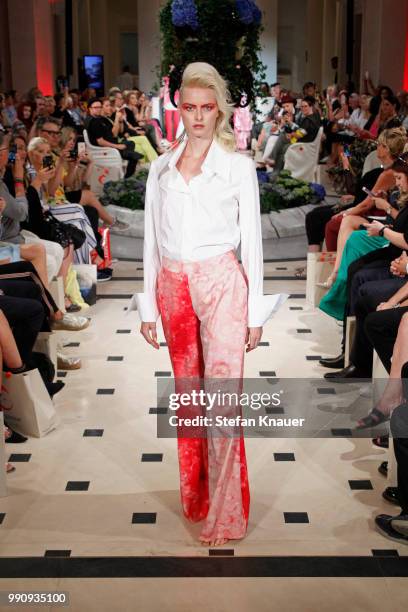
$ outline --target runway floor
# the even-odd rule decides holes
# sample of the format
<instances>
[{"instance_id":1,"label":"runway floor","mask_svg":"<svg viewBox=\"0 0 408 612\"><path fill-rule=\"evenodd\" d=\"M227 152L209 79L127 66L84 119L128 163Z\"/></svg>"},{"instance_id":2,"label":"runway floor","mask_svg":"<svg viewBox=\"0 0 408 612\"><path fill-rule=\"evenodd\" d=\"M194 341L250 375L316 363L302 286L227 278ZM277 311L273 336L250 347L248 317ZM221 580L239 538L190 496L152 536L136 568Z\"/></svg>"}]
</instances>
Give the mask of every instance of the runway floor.
<instances>
[{"instance_id":1,"label":"runway floor","mask_svg":"<svg viewBox=\"0 0 408 612\"><path fill-rule=\"evenodd\" d=\"M54 400L61 425L43 439L30 439L24 444L7 446L18 469L8 477L9 496L0 500L0 591L69 591L71 610L227 611L247 611L340 610L398 611L406 608L407 548L385 539L374 530L374 515L397 511L380 496L388 481L376 470L387 454L365 439L337 435L317 438L247 438L246 443L251 491L251 509L248 535L243 541L231 542L215 554L198 544L199 525L190 525L181 517L176 440L156 437L156 379L171 370L166 346L155 352L141 337L136 313L127 314L128 296L142 287L143 269L140 261L121 261L115 265L114 280L98 286L99 300L89 311L91 327L79 333L62 333L73 344L66 352L82 357L83 369L67 373L63 379L67 384ZM265 263L265 293L287 292L292 296L264 329L263 345L246 357L245 377L251 378L274 377L303 379L319 377L325 370L318 365L318 355L338 354L341 333L336 323L305 304L305 280L296 280L293 271L302 262L281 260ZM332 400L329 394L324 405L329 412Z\"/></svg>"}]
</instances>

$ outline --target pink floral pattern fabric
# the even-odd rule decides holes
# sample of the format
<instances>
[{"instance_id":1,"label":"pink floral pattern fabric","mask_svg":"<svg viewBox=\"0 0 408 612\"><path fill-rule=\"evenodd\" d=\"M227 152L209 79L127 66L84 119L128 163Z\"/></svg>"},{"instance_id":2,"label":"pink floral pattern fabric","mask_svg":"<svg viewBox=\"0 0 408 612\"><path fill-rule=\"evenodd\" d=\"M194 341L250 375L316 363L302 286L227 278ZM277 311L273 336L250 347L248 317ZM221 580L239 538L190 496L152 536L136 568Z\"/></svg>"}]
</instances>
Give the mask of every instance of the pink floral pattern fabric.
<instances>
[{"instance_id":1,"label":"pink floral pattern fabric","mask_svg":"<svg viewBox=\"0 0 408 612\"><path fill-rule=\"evenodd\" d=\"M242 381L247 325L247 282L233 250L224 254L201 261L187 262L176 261L164 257L157 281L157 296L164 332L169 350L178 391L197 385L200 378L205 380L206 391L214 391L218 379L227 379L228 389L239 392L242 387ZM211 427L200 437L184 437L179 429L178 446L181 498L184 514L191 521L204 521L200 538L206 541L222 538L239 539L245 535L248 521L250 495L244 441L241 430L235 438L219 429ZM201 407L202 415L207 412Z\"/></svg>"}]
</instances>

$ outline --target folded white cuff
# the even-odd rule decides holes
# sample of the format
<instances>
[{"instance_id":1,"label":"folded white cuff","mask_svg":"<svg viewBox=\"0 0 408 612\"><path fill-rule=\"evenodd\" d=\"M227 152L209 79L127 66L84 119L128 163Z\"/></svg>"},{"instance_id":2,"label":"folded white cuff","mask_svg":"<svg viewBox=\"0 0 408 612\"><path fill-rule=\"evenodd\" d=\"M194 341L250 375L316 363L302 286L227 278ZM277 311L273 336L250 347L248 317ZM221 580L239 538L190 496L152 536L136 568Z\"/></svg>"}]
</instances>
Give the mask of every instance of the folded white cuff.
<instances>
[{"instance_id":1,"label":"folded white cuff","mask_svg":"<svg viewBox=\"0 0 408 612\"><path fill-rule=\"evenodd\" d=\"M137 310L139 315L140 320L143 322L156 322L160 315L155 294L142 293L138 293L133 295L129 304L127 313L133 310Z\"/></svg>"},{"instance_id":2,"label":"folded white cuff","mask_svg":"<svg viewBox=\"0 0 408 612\"><path fill-rule=\"evenodd\" d=\"M289 294L274 294L272 295L249 295L248 300L248 327L262 327L267 320L271 317L288 298Z\"/></svg>"}]
</instances>

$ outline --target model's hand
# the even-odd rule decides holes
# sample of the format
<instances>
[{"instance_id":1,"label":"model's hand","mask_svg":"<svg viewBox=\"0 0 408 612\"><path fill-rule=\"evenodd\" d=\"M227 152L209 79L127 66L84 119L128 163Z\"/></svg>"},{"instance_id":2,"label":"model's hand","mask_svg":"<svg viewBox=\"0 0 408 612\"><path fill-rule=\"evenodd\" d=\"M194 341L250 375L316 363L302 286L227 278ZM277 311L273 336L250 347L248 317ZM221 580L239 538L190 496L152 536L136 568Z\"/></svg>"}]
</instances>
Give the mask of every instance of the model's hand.
<instances>
[{"instance_id":1,"label":"model's hand","mask_svg":"<svg viewBox=\"0 0 408 612\"><path fill-rule=\"evenodd\" d=\"M256 348L261 340L263 329L262 327L248 327L247 330L246 339L245 343L247 344L246 353Z\"/></svg>"},{"instance_id":2,"label":"model's hand","mask_svg":"<svg viewBox=\"0 0 408 612\"><path fill-rule=\"evenodd\" d=\"M157 334L156 323L152 322L142 322L140 332L147 342L155 348L159 350L159 345L157 341Z\"/></svg>"},{"instance_id":3,"label":"model's hand","mask_svg":"<svg viewBox=\"0 0 408 612\"><path fill-rule=\"evenodd\" d=\"M389 301L380 303L377 307L377 311L387 310L395 307L395 303L390 300Z\"/></svg>"}]
</instances>

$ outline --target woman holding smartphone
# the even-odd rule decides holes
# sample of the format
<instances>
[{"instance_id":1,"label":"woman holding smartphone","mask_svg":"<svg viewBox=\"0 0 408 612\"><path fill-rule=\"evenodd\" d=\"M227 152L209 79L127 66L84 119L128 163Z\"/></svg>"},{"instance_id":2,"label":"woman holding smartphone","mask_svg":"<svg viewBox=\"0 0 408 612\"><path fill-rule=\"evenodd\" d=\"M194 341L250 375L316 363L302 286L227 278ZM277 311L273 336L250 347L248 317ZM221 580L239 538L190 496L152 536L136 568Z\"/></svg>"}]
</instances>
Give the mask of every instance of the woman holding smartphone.
<instances>
[{"instance_id":1,"label":"woman holding smartphone","mask_svg":"<svg viewBox=\"0 0 408 612\"><path fill-rule=\"evenodd\" d=\"M156 322L160 314L178 390L196 379L204 379L204 386L212 386L222 379L241 387L245 353L257 347L262 335L262 326L276 308L288 296L264 296L262 292L263 280L263 264L258 183L253 161L235 152L234 136L229 121L233 110L224 80L213 66L199 62L188 65L184 72L180 92L179 106L185 132L170 152L153 161L148 178L145 207L144 262L144 293L134 295L130 309L137 307L141 321L141 334L150 345L158 349ZM249 514L249 488L244 442L241 431L238 436L216 435L209 427L202 437L178 436L178 449L182 506L185 516L192 521L204 521L199 540L204 544L216 546L245 536ZM235 254L240 242L243 270Z\"/></svg>"}]
</instances>

